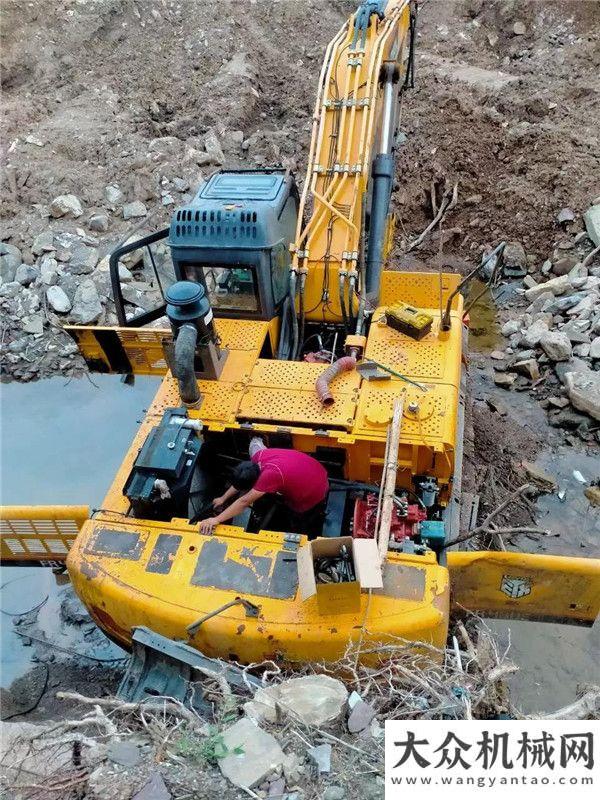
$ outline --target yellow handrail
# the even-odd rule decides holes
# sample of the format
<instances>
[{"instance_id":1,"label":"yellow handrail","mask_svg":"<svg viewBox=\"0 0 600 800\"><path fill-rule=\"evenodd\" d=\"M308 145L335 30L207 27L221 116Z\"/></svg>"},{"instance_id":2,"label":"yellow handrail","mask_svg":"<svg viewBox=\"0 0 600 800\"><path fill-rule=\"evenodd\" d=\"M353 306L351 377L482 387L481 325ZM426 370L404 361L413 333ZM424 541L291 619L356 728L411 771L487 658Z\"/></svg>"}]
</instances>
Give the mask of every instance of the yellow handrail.
<instances>
[{"instance_id":1,"label":"yellow handrail","mask_svg":"<svg viewBox=\"0 0 600 800\"><path fill-rule=\"evenodd\" d=\"M0 558L1 562L30 561L61 561L65 559L68 552L85 521L89 518L89 507L78 505L51 505L47 506L0 506Z\"/></svg>"}]
</instances>

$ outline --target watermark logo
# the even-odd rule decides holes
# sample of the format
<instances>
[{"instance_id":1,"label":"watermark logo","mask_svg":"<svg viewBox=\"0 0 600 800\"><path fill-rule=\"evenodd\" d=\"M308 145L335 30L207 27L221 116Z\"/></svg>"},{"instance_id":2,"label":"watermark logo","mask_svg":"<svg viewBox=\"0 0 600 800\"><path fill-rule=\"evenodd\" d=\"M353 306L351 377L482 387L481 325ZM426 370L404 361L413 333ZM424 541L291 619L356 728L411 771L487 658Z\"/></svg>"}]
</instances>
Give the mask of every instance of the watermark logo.
<instances>
[{"instance_id":1,"label":"watermark logo","mask_svg":"<svg viewBox=\"0 0 600 800\"><path fill-rule=\"evenodd\" d=\"M600 766L599 761L600 721L545 721L539 720L507 721L407 721L391 720L386 722L386 800L405 800L408 791L412 800L431 799L431 791L444 791L444 800L464 799L472 796L510 794L511 800L547 800L548 787L573 789L579 798L597 797L600 785Z\"/></svg>"}]
</instances>

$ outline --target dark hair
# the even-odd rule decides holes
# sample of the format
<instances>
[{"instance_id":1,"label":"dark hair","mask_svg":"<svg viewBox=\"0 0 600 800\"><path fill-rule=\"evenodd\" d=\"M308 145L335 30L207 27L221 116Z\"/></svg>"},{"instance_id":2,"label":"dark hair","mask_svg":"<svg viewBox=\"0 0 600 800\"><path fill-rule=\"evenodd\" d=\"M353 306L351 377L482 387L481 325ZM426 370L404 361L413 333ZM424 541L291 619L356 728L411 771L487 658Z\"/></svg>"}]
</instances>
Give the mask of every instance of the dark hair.
<instances>
[{"instance_id":1,"label":"dark hair","mask_svg":"<svg viewBox=\"0 0 600 800\"><path fill-rule=\"evenodd\" d=\"M245 461L237 465L233 471L231 478L231 482L234 487L239 490L248 490L252 488L258 479L260 472L258 465L250 461Z\"/></svg>"}]
</instances>

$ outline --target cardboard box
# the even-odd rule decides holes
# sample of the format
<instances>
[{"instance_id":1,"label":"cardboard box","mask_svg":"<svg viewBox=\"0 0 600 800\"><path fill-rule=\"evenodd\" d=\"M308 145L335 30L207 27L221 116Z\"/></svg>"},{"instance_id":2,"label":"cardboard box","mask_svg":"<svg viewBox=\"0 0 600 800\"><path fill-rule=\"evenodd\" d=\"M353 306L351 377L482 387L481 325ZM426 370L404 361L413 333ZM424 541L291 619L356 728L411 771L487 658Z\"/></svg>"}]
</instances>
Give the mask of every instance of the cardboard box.
<instances>
[{"instance_id":1,"label":"cardboard box","mask_svg":"<svg viewBox=\"0 0 600 800\"><path fill-rule=\"evenodd\" d=\"M354 539L350 536L319 538L309 542L299 549L297 556L299 590L302 601L316 595L318 609L320 614L325 615L348 613L355 613L359 611L361 602L360 598L361 590L372 588L383 588L383 580L377 543L371 539ZM338 555L343 544L347 547L351 554L357 580L352 582L332 583L317 583L314 564L316 558Z\"/></svg>"}]
</instances>

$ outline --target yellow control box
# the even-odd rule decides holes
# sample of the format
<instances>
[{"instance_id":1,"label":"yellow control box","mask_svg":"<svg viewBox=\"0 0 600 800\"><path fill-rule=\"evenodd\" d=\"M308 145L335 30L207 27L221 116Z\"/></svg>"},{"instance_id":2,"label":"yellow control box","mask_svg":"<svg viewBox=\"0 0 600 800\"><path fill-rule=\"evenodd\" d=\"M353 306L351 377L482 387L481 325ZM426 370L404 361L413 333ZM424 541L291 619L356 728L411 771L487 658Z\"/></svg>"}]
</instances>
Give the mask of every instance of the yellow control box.
<instances>
[{"instance_id":1,"label":"yellow control box","mask_svg":"<svg viewBox=\"0 0 600 800\"><path fill-rule=\"evenodd\" d=\"M387 307L385 315L387 325L416 340L419 340L428 334L431 329L433 321L433 317L425 312L407 304L403 303L398 303L393 306Z\"/></svg>"}]
</instances>

